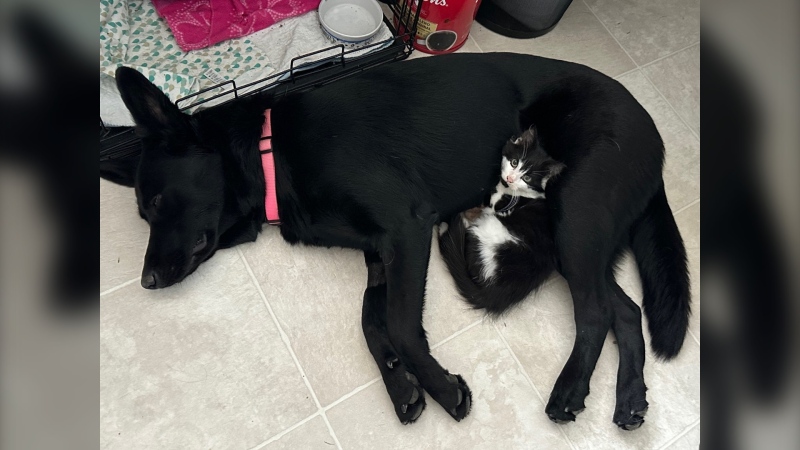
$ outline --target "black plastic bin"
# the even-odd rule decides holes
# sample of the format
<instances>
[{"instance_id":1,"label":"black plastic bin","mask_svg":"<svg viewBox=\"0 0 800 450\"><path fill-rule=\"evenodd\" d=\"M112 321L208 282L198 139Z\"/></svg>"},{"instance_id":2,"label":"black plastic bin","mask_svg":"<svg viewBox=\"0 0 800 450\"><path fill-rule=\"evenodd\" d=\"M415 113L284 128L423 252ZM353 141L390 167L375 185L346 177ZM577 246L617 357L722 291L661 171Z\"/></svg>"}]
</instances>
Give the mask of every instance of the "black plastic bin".
<instances>
[{"instance_id":1,"label":"black plastic bin","mask_svg":"<svg viewBox=\"0 0 800 450\"><path fill-rule=\"evenodd\" d=\"M476 21L489 30L508 37L522 39L535 38L543 35L554 29L573 0L483 0L476 16Z\"/></svg>"}]
</instances>

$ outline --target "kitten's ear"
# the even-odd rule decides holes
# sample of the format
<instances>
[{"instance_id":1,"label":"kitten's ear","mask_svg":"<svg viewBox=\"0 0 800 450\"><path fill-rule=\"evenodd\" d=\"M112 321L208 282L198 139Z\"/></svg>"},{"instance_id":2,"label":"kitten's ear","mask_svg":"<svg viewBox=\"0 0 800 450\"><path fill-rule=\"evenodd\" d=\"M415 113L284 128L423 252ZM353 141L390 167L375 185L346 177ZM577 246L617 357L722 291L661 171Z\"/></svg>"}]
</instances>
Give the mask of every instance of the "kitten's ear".
<instances>
[{"instance_id":1,"label":"kitten's ear","mask_svg":"<svg viewBox=\"0 0 800 450\"><path fill-rule=\"evenodd\" d=\"M560 162L555 162L549 166L549 174L550 178L558 176L566 167L566 165Z\"/></svg>"},{"instance_id":2,"label":"kitten's ear","mask_svg":"<svg viewBox=\"0 0 800 450\"><path fill-rule=\"evenodd\" d=\"M522 134L519 139L521 143L528 147L535 143L537 137L535 128L531 127Z\"/></svg>"},{"instance_id":3,"label":"kitten's ear","mask_svg":"<svg viewBox=\"0 0 800 450\"><path fill-rule=\"evenodd\" d=\"M134 69L120 66L115 73L116 82L123 101L129 110L136 124L148 131L156 131L171 126L181 125L187 123L187 118L179 109L159 88L152 83L142 74Z\"/></svg>"}]
</instances>

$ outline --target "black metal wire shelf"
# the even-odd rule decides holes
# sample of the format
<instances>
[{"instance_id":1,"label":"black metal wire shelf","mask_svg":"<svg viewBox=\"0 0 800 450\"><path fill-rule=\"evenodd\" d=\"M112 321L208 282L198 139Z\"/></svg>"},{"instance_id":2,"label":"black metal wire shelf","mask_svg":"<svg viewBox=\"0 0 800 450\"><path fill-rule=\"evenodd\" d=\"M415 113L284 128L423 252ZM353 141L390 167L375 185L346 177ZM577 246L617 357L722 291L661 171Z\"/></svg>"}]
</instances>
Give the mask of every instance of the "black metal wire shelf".
<instances>
[{"instance_id":1,"label":"black metal wire shelf","mask_svg":"<svg viewBox=\"0 0 800 450\"><path fill-rule=\"evenodd\" d=\"M422 0L398 0L395 4L387 5L394 17L394 21L385 15L383 20L391 32L391 38L356 49L346 50L344 45L335 45L292 58L289 69L249 83L238 86L232 79L204 89L179 99L175 103L183 111L189 110L212 101L222 100L209 108L233 101L238 98L270 91L283 95L294 92L311 90L334 82L376 66L406 58L413 52L413 37L416 32ZM133 127L107 127L100 118L100 162L123 159L135 156L141 151L140 141L133 131ZM215 92L206 99L200 96L210 92Z\"/></svg>"}]
</instances>

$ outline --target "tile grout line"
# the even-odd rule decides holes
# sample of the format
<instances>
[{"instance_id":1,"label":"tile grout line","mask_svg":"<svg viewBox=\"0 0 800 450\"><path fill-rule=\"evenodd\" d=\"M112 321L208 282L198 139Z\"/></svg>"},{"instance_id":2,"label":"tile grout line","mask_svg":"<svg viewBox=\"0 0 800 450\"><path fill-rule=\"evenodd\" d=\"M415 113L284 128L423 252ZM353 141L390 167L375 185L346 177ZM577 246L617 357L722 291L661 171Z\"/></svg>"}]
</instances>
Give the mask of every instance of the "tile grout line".
<instances>
[{"instance_id":1,"label":"tile grout line","mask_svg":"<svg viewBox=\"0 0 800 450\"><path fill-rule=\"evenodd\" d=\"M341 444L330 423L324 410L320 408L320 415L325 423L333 440L336 445L337 449L342 450L342 448Z\"/></svg>"},{"instance_id":2,"label":"tile grout line","mask_svg":"<svg viewBox=\"0 0 800 450\"><path fill-rule=\"evenodd\" d=\"M141 278L139 277L132 279L124 282L114 287L108 289L104 291L100 292L99 297L102 297L106 295L111 293L128 286L134 283Z\"/></svg>"},{"instance_id":3,"label":"tile grout line","mask_svg":"<svg viewBox=\"0 0 800 450\"><path fill-rule=\"evenodd\" d=\"M676 211L673 214L673 218L674 217L688 209L695 205L699 203L701 199L697 198L686 205L680 208Z\"/></svg>"},{"instance_id":4,"label":"tile grout line","mask_svg":"<svg viewBox=\"0 0 800 450\"><path fill-rule=\"evenodd\" d=\"M357 394L366 389L377 382L381 380L381 377L377 377L360 386L345 394L327 406L323 408L326 412L329 410Z\"/></svg>"},{"instance_id":5,"label":"tile grout line","mask_svg":"<svg viewBox=\"0 0 800 450\"><path fill-rule=\"evenodd\" d=\"M618 81L619 81L619 78L621 78L627 75L631 74L635 72L640 71L640 68L638 67L634 67L634 68L627 71L621 74L614 77L613 78Z\"/></svg>"},{"instance_id":6,"label":"tile grout line","mask_svg":"<svg viewBox=\"0 0 800 450\"><path fill-rule=\"evenodd\" d=\"M699 340L691 330L687 328L687 332L698 345L699 346L701 345Z\"/></svg>"},{"instance_id":7,"label":"tile grout line","mask_svg":"<svg viewBox=\"0 0 800 450\"><path fill-rule=\"evenodd\" d=\"M471 32L470 33L467 39L471 39L472 41L475 45L480 51L481 53L485 53L480 45L478 44L477 39L474 38Z\"/></svg>"},{"instance_id":8,"label":"tile grout line","mask_svg":"<svg viewBox=\"0 0 800 450\"><path fill-rule=\"evenodd\" d=\"M700 425L700 417L692 423L688 425L685 429L669 440L663 445L658 450L664 450L668 448L674 444L679 439L687 434L695 428Z\"/></svg>"},{"instance_id":9,"label":"tile grout line","mask_svg":"<svg viewBox=\"0 0 800 450\"><path fill-rule=\"evenodd\" d=\"M498 328L496 323L492 323L493 327L499 337L512 356L512 357L521 371L523 375L538 397L545 407L547 404L525 369L521 363L505 338ZM576 450L576 447L567 435L562 426L559 426L558 429L572 450ZM539 315L537 310L534 319Z\"/></svg>"},{"instance_id":10,"label":"tile grout line","mask_svg":"<svg viewBox=\"0 0 800 450\"><path fill-rule=\"evenodd\" d=\"M284 436L320 415L319 410L306 418L287 428L280 432L263 442L251 448L250 450L258 450L274 442L280 440Z\"/></svg>"},{"instance_id":11,"label":"tile grout line","mask_svg":"<svg viewBox=\"0 0 800 450\"><path fill-rule=\"evenodd\" d=\"M648 82L656 91L662 99L666 102L670 109L687 128L692 135L696 138L699 143L700 137L695 131L682 116L682 115L678 113L674 106L669 102L663 94L658 88L652 81L648 75L642 71L642 74Z\"/></svg>"},{"instance_id":12,"label":"tile grout line","mask_svg":"<svg viewBox=\"0 0 800 450\"><path fill-rule=\"evenodd\" d=\"M538 389L534 384L514 352L513 351L505 338L499 330L496 324L493 324L494 329L499 336L501 340L512 355L513 358L523 373L524 376L534 390L537 396L544 405L547 405L543 397Z\"/></svg>"},{"instance_id":13,"label":"tile grout line","mask_svg":"<svg viewBox=\"0 0 800 450\"><path fill-rule=\"evenodd\" d=\"M657 58L654 60L639 66L639 68L645 68L650 66L663 60L689 49L700 44L700 41L697 41L680 49L670 53L664 56Z\"/></svg>"},{"instance_id":14,"label":"tile grout line","mask_svg":"<svg viewBox=\"0 0 800 450\"><path fill-rule=\"evenodd\" d=\"M338 449L342 449L341 445L315 393L290 343L289 338L281 326L258 281L248 262L242 252L238 247L236 250L245 266L252 282L255 286L260 296L279 332L281 339L289 352L307 388L310 393L319 413L325 422L328 429L335 442Z\"/></svg>"},{"instance_id":15,"label":"tile grout line","mask_svg":"<svg viewBox=\"0 0 800 450\"><path fill-rule=\"evenodd\" d=\"M601 25L623 51L629 59L634 65L638 69L640 66L636 61L614 35L606 25L597 15L588 4L586 0L582 0L582 1L586 8L590 11L592 15Z\"/></svg>"},{"instance_id":16,"label":"tile grout line","mask_svg":"<svg viewBox=\"0 0 800 450\"><path fill-rule=\"evenodd\" d=\"M481 318L459 330L447 337L441 341L430 347L430 351L438 348L450 341L461 335L480 324L485 320Z\"/></svg>"}]
</instances>

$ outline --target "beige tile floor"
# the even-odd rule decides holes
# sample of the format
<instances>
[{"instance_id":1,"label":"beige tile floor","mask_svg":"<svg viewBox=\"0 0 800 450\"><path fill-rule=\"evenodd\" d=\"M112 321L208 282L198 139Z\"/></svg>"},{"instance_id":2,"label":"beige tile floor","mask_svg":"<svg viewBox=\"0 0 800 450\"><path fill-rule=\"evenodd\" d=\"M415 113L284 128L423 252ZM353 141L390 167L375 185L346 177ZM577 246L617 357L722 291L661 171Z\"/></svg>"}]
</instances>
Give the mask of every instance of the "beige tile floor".
<instances>
[{"instance_id":1,"label":"beige tile floor","mask_svg":"<svg viewBox=\"0 0 800 450\"><path fill-rule=\"evenodd\" d=\"M622 432L611 421L618 358L610 335L593 377L586 410L574 424L554 425L543 415L544 402L569 353L575 333L568 286L557 277L516 312L494 323L467 309L457 296L434 245L429 277L425 322L436 357L449 369L466 377L475 396L471 415L457 424L432 401L418 422L406 427L398 423L360 331L360 304L366 278L360 253L343 249L289 248L272 228L265 229L257 242L219 253L181 284L161 291L145 291L137 285L148 229L136 213L133 191L100 181L101 441L102 448L265 448L269 449L390 448L597 448L620 449L698 448L700 436L700 329L699 312L700 186L699 0L575 0L556 29L536 40L510 40L474 24L465 52L512 51L565 59L586 64L617 78L642 102L657 124L668 150L665 174L668 196L689 251L696 311L683 352L672 363L657 362L649 352L645 369L650 407L645 426L634 432ZM636 300L642 299L635 264L628 258L617 276L624 289Z\"/></svg>"}]
</instances>

